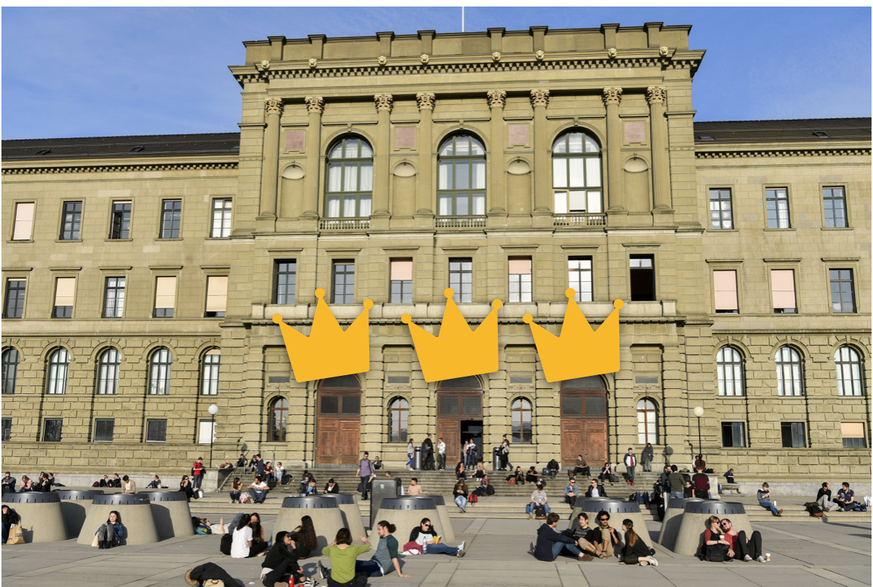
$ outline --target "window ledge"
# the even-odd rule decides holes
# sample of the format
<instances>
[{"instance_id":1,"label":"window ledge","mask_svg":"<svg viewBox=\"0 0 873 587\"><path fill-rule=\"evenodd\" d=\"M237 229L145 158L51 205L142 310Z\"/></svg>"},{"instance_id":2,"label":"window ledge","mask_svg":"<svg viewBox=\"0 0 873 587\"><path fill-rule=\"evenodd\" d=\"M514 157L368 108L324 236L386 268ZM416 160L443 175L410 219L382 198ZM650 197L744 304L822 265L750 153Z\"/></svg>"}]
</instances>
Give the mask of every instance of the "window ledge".
<instances>
[{"instance_id":1,"label":"window ledge","mask_svg":"<svg viewBox=\"0 0 873 587\"><path fill-rule=\"evenodd\" d=\"M734 229L716 229L710 228L705 231L708 233L733 233L740 232L740 229L732 228ZM772 229L767 229L770 230Z\"/></svg>"},{"instance_id":2,"label":"window ledge","mask_svg":"<svg viewBox=\"0 0 873 587\"><path fill-rule=\"evenodd\" d=\"M766 232L796 232L797 229L792 227L793 228L764 228L763 231Z\"/></svg>"},{"instance_id":3,"label":"window ledge","mask_svg":"<svg viewBox=\"0 0 873 587\"><path fill-rule=\"evenodd\" d=\"M210 241L228 241L232 240L230 236L226 237L213 237L209 236L211 237L205 237L205 239L203 240ZM167 239L160 239L163 240L169 240ZM177 239L180 240L182 239Z\"/></svg>"},{"instance_id":4,"label":"window ledge","mask_svg":"<svg viewBox=\"0 0 873 587\"><path fill-rule=\"evenodd\" d=\"M821 227L822 232L823 231L852 231L855 229L852 227Z\"/></svg>"},{"instance_id":5,"label":"window ledge","mask_svg":"<svg viewBox=\"0 0 873 587\"><path fill-rule=\"evenodd\" d=\"M55 239L55 243L83 243L82 239Z\"/></svg>"},{"instance_id":6,"label":"window ledge","mask_svg":"<svg viewBox=\"0 0 873 587\"><path fill-rule=\"evenodd\" d=\"M172 242L181 241L184 239L180 237L176 238L161 238L159 237L155 239L155 242Z\"/></svg>"},{"instance_id":7,"label":"window ledge","mask_svg":"<svg viewBox=\"0 0 873 587\"><path fill-rule=\"evenodd\" d=\"M32 243L35 241L31 238L26 240L22 239L14 240L6 240L7 245L8 244L23 244Z\"/></svg>"},{"instance_id":8,"label":"window ledge","mask_svg":"<svg viewBox=\"0 0 873 587\"><path fill-rule=\"evenodd\" d=\"M125 239L119 238L114 238L116 239L111 238L107 238L104 242L131 242L134 240L131 238L123 238Z\"/></svg>"}]
</instances>

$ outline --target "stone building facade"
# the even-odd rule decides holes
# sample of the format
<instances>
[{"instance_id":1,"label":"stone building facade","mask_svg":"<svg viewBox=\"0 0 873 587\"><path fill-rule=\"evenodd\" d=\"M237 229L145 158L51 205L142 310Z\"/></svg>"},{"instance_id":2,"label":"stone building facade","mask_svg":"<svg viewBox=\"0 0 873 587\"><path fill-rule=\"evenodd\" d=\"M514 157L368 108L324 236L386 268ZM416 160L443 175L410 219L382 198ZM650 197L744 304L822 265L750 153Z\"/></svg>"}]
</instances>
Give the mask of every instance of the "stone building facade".
<instances>
[{"instance_id":1,"label":"stone building facade","mask_svg":"<svg viewBox=\"0 0 873 587\"><path fill-rule=\"evenodd\" d=\"M288 465L353 465L364 449L397 466L406 460L407 439L443 436L453 463L463 441L472 437L486 452L506 433L513 442L513 462L528 464L583 454L592 462L620 461L627 447L653 442L657 459L687 464L698 449L715 468L777 475L870 472L870 119L694 123L691 84L705 52L688 49L688 27L648 23L642 27L509 31L332 38L321 36L246 42L245 65L230 67L242 90L240 133L3 141L3 457L6 465L79 470L105 465L147 470L179 467L208 451L215 403L215 459L256 450ZM494 298L505 302L499 313L500 368L495 374L426 384L402 315L438 329L448 286L471 325L483 320ZM274 314L307 333L314 314L316 288L324 288L336 318L348 325L370 298L370 372L311 384L295 382ZM546 383L524 314L557 333L562 323L568 286L595 326L621 298L621 370L607 376Z\"/></svg>"}]
</instances>

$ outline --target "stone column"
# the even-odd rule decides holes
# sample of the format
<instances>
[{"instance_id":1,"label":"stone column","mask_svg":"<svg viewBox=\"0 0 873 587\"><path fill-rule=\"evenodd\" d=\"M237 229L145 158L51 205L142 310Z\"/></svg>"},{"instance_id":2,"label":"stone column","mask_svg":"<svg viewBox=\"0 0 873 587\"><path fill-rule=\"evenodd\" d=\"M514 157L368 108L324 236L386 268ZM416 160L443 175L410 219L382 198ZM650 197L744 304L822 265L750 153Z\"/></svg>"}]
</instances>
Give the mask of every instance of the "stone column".
<instances>
[{"instance_id":1,"label":"stone column","mask_svg":"<svg viewBox=\"0 0 873 587\"><path fill-rule=\"evenodd\" d=\"M416 198L416 215L433 216L432 204L433 182L433 127L432 118L435 105L435 94L423 92L416 95L416 100L420 115L419 130L420 134L418 148L419 155L418 186Z\"/></svg>"},{"instance_id":2,"label":"stone column","mask_svg":"<svg viewBox=\"0 0 873 587\"><path fill-rule=\"evenodd\" d=\"M666 89L662 87L647 87L646 97L650 110L650 129L652 149L653 198L655 210L669 210L671 206L670 190L667 128L665 114Z\"/></svg>"},{"instance_id":3,"label":"stone column","mask_svg":"<svg viewBox=\"0 0 873 587\"><path fill-rule=\"evenodd\" d=\"M493 90L487 92L488 105L491 110L491 149L489 181L491 205L488 213L506 214L506 189L504 167L506 138L504 133L505 125L503 114L506 102L506 92L501 90Z\"/></svg>"},{"instance_id":4,"label":"stone column","mask_svg":"<svg viewBox=\"0 0 873 587\"><path fill-rule=\"evenodd\" d=\"M306 137L306 185L303 217L316 218L320 216L318 205L319 182L321 161L321 148L320 141L322 116L324 109L324 98L319 96L311 96L304 99L309 115L309 125Z\"/></svg>"},{"instance_id":5,"label":"stone column","mask_svg":"<svg viewBox=\"0 0 873 587\"><path fill-rule=\"evenodd\" d=\"M551 216L553 204L552 177L551 169L549 137L547 131L546 111L549 101L550 91L545 89L535 89L530 91L530 98L534 113L534 205L533 216Z\"/></svg>"},{"instance_id":6,"label":"stone column","mask_svg":"<svg viewBox=\"0 0 873 587\"><path fill-rule=\"evenodd\" d=\"M279 141L280 129L280 120L283 110L283 103L281 99L275 98L269 98L265 100L266 124L264 139L261 189L260 202L260 217L275 218L277 206Z\"/></svg>"},{"instance_id":7,"label":"stone column","mask_svg":"<svg viewBox=\"0 0 873 587\"><path fill-rule=\"evenodd\" d=\"M619 107L623 90L619 87L603 88L602 98L607 112L607 143L606 147L608 180L608 211L625 211L622 182L622 170L620 160L621 149L623 142L621 123L619 116Z\"/></svg>"},{"instance_id":8,"label":"stone column","mask_svg":"<svg viewBox=\"0 0 873 587\"><path fill-rule=\"evenodd\" d=\"M374 147L373 211L372 217L389 217L388 206L388 191L390 148L390 133L391 129L390 114L393 107L393 96L389 94L378 94L374 96L375 105L378 115L377 143Z\"/></svg>"}]
</instances>

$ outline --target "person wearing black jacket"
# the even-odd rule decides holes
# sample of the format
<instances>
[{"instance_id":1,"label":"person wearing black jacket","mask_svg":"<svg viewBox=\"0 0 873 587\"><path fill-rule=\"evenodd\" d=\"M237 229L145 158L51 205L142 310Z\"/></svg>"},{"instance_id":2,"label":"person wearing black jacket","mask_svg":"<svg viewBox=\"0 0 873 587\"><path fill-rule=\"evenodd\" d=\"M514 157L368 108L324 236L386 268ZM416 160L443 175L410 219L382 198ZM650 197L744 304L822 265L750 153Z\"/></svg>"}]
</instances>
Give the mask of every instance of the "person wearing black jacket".
<instances>
[{"instance_id":1,"label":"person wearing black jacket","mask_svg":"<svg viewBox=\"0 0 873 587\"><path fill-rule=\"evenodd\" d=\"M465 553L464 549L465 541L457 547L452 547L442 542L438 543L429 542L426 546L427 552L422 554L447 554L451 556L463 557ZM434 537L438 536L438 534L429 518L423 518L418 527L413 528L410 534L409 542L416 542L420 535L425 534Z\"/></svg>"},{"instance_id":2,"label":"person wearing black jacket","mask_svg":"<svg viewBox=\"0 0 873 587\"><path fill-rule=\"evenodd\" d=\"M325 494L339 494L339 485L335 482L333 478L331 478L326 485L323 492Z\"/></svg>"},{"instance_id":3,"label":"person wearing black jacket","mask_svg":"<svg viewBox=\"0 0 873 587\"><path fill-rule=\"evenodd\" d=\"M605 486L599 485L597 479L591 479L590 485L586 492L586 497L608 497L607 492L606 494ZM594 495L596 491L597 495Z\"/></svg>"},{"instance_id":4,"label":"person wearing black jacket","mask_svg":"<svg viewBox=\"0 0 873 587\"><path fill-rule=\"evenodd\" d=\"M13 525L20 524L20 517L14 509L5 504L2 507L2 544L6 544L9 537L9 533L10 529Z\"/></svg>"},{"instance_id":5,"label":"person wearing black jacket","mask_svg":"<svg viewBox=\"0 0 873 587\"><path fill-rule=\"evenodd\" d=\"M575 556L580 560L592 560L593 558L590 554L584 553L578 548L578 542L572 538L558 532L554 529L561 517L556 513L552 512L546 517L546 523L540 526L537 531L537 538L536 545L533 549L533 553L536 559L546 562L553 562L561 552L565 550Z\"/></svg>"},{"instance_id":6,"label":"person wearing black jacket","mask_svg":"<svg viewBox=\"0 0 873 587\"><path fill-rule=\"evenodd\" d=\"M432 434L428 434L426 439L423 442L423 451L426 450L426 453L424 466L424 470L435 470L434 459L434 448L432 440Z\"/></svg>"},{"instance_id":7,"label":"person wearing black jacket","mask_svg":"<svg viewBox=\"0 0 873 587\"><path fill-rule=\"evenodd\" d=\"M239 584L237 580L232 577L221 567L211 562L208 562L187 571L185 578L186 582L190 585L200 585L209 580L218 580L223 582L227 586L233 586Z\"/></svg>"},{"instance_id":8,"label":"person wearing black jacket","mask_svg":"<svg viewBox=\"0 0 873 587\"><path fill-rule=\"evenodd\" d=\"M298 560L291 534L285 531L281 531L277 534L275 542L266 555L261 567L266 571L262 576L263 585L271 587L277 583L287 581L287 576L293 576L296 583L300 583L303 578L301 574L301 569L298 564Z\"/></svg>"},{"instance_id":9,"label":"person wearing black jacket","mask_svg":"<svg viewBox=\"0 0 873 587\"><path fill-rule=\"evenodd\" d=\"M584 512L580 512L578 516L572 521L569 529L564 531L563 534L576 540L580 550L594 554L596 550L593 543L594 537L594 531L589 526L589 522L588 515Z\"/></svg>"},{"instance_id":10,"label":"person wearing black jacket","mask_svg":"<svg viewBox=\"0 0 873 587\"><path fill-rule=\"evenodd\" d=\"M633 529L633 522L629 519L624 519L622 523L622 530L625 534L625 544L622 550L621 555L620 564L625 565L636 565L645 566L649 564L653 566L658 566L658 561L652 556L649 548Z\"/></svg>"}]
</instances>

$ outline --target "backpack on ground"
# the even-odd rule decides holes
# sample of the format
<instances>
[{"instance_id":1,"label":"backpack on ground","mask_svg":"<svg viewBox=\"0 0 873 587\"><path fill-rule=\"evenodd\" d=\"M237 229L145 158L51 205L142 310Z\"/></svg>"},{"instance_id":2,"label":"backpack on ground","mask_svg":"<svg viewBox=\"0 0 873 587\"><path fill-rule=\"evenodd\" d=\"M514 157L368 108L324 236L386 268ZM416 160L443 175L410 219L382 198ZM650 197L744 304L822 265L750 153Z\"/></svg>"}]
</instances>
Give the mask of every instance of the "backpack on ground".
<instances>
[{"instance_id":1,"label":"backpack on ground","mask_svg":"<svg viewBox=\"0 0 873 587\"><path fill-rule=\"evenodd\" d=\"M544 506L539 505L534 508L534 513L536 518L539 519L543 519L546 517L545 508Z\"/></svg>"},{"instance_id":2,"label":"backpack on ground","mask_svg":"<svg viewBox=\"0 0 873 587\"><path fill-rule=\"evenodd\" d=\"M714 545L705 545L705 560L712 562L724 562L725 558L725 550L724 545L720 544L716 544Z\"/></svg>"},{"instance_id":3,"label":"backpack on ground","mask_svg":"<svg viewBox=\"0 0 873 587\"><path fill-rule=\"evenodd\" d=\"M231 549L233 541L232 535L232 531L222 535L220 542L220 551L221 553L229 556L231 552Z\"/></svg>"},{"instance_id":4,"label":"backpack on ground","mask_svg":"<svg viewBox=\"0 0 873 587\"><path fill-rule=\"evenodd\" d=\"M469 496L468 503L478 503L479 499L479 497L477 493L474 492Z\"/></svg>"},{"instance_id":5,"label":"backpack on ground","mask_svg":"<svg viewBox=\"0 0 873 587\"><path fill-rule=\"evenodd\" d=\"M803 505L812 517L816 517L818 518L823 517L824 513L820 506L815 502L808 502Z\"/></svg>"}]
</instances>

